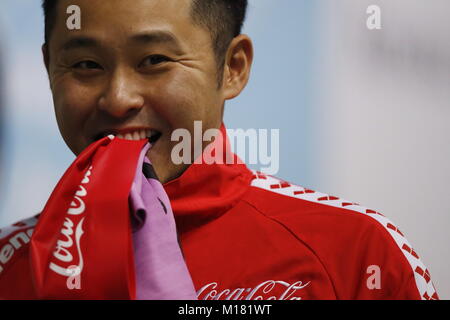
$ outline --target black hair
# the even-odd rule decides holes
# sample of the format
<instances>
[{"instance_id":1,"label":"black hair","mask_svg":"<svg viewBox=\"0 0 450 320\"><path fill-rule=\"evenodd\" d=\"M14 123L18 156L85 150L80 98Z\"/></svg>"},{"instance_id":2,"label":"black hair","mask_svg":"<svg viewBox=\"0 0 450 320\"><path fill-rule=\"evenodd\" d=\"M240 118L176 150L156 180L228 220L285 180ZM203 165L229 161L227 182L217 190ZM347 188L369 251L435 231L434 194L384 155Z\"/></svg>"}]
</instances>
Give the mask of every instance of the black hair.
<instances>
[{"instance_id":1,"label":"black hair","mask_svg":"<svg viewBox=\"0 0 450 320\"><path fill-rule=\"evenodd\" d=\"M219 86L221 86L222 75L225 61L225 56L229 45L233 38L240 34L246 17L247 8L248 4L248 0L192 0L191 15L194 23L210 31L211 35L212 45L215 55L218 68L218 74ZM45 42L48 43L56 20L56 10L57 0L43 0L42 4L45 20Z\"/></svg>"}]
</instances>

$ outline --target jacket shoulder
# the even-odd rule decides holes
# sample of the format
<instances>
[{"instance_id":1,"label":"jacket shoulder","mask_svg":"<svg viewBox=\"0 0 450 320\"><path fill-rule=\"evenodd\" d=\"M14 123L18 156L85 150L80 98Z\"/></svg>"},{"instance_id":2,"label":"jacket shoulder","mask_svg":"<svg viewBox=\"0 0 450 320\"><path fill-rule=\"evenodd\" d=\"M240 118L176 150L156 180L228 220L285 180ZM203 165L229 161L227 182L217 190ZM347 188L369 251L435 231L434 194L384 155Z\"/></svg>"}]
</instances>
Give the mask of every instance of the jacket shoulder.
<instances>
[{"instance_id":1,"label":"jacket shoulder","mask_svg":"<svg viewBox=\"0 0 450 320\"><path fill-rule=\"evenodd\" d=\"M0 228L0 244L9 238L10 238L10 236L19 232L27 231L28 230L34 228L37 223L39 215L35 215L37 216L30 217L14 223L14 224L4 227Z\"/></svg>"},{"instance_id":2,"label":"jacket shoulder","mask_svg":"<svg viewBox=\"0 0 450 320\"><path fill-rule=\"evenodd\" d=\"M320 192L312 189L294 184L273 176L263 174L259 172L254 172L251 183L252 191L246 198L256 206L265 211L265 213L272 216L283 215L293 215L300 216L313 214L317 216L327 216L338 215L342 219L357 219L361 223L373 224L373 218L383 220L379 218L385 216L373 209L362 206L355 202L343 199L339 197ZM389 228L394 227L389 224Z\"/></svg>"},{"instance_id":3,"label":"jacket shoulder","mask_svg":"<svg viewBox=\"0 0 450 320\"><path fill-rule=\"evenodd\" d=\"M378 211L341 198L296 185L273 176L267 175L255 171L251 185L253 190L247 199L252 205L269 218L281 223L296 237L311 248L321 260L337 283L336 285L342 287L351 282L351 274L362 274L374 265L378 265L382 268L385 280L391 282L389 292L384 291L380 298L387 296L405 298L438 299L430 274L418 255L396 224ZM356 289L359 283L366 283L363 279L355 277L353 291L341 295L350 298L357 296L366 297L364 288ZM402 293L400 288L406 288L406 292Z\"/></svg>"},{"instance_id":4,"label":"jacket shoulder","mask_svg":"<svg viewBox=\"0 0 450 320\"><path fill-rule=\"evenodd\" d=\"M0 276L8 267L8 266L13 264L15 260L17 260L28 247L34 228L37 223L38 219L38 215L17 222L9 226L0 229Z\"/></svg>"}]
</instances>

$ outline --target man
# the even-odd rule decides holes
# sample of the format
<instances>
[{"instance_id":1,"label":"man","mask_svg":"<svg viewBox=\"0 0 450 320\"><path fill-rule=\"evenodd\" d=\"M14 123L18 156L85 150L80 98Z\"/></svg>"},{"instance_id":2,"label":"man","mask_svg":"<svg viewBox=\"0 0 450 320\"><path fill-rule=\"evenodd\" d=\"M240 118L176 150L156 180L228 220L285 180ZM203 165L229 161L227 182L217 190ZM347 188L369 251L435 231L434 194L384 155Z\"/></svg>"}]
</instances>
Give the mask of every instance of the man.
<instances>
[{"instance_id":1,"label":"man","mask_svg":"<svg viewBox=\"0 0 450 320\"><path fill-rule=\"evenodd\" d=\"M438 299L427 269L397 227L381 214L352 202L294 185L271 176L248 170L244 164L176 164L171 157L172 151L178 142L170 141L173 130L184 128L194 136L194 121L202 121L203 130L218 129L226 133L222 121L225 101L237 97L247 85L253 58L253 47L249 37L240 33L248 3L244 0L136 0L132 2L120 0L46 0L43 5L46 19L46 37L43 53L53 95L56 116L61 134L70 149L77 155L94 142L110 134L129 140L148 135L154 145L147 154L169 197L176 221L185 260L199 299ZM33 288L29 274L27 238L13 239L18 233L30 236L37 219L33 218L15 225L1 235L0 274L17 274L17 285L13 290L0 287L0 298L33 297ZM68 28L68 9L75 3L80 8L81 18L80 28Z\"/></svg>"}]
</instances>

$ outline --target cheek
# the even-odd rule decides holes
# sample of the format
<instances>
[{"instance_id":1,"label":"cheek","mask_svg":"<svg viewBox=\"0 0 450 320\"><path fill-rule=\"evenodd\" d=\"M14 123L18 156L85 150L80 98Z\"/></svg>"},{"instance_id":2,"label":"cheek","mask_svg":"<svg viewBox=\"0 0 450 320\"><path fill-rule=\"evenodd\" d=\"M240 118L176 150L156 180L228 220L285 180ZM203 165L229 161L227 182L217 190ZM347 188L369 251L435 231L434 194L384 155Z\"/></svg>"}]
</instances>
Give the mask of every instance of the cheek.
<instances>
[{"instance_id":1,"label":"cheek","mask_svg":"<svg viewBox=\"0 0 450 320\"><path fill-rule=\"evenodd\" d=\"M215 85L206 78L194 73L185 71L174 74L166 81L159 83L157 90L158 101L155 105L159 105L159 111L168 120L173 128L193 128L193 121L200 120L204 122L205 126L209 126L211 115L215 113L210 111L220 109L218 96Z\"/></svg>"},{"instance_id":2,"label":"cheek","mask_svg":"<svg viewBox=\"0 0 450 320\"><path fill-rule=\"evenodd\" d=\"M66 143L73 152L77 154L82 151L85 146L84 136L82 134L86 120L88 119L95 102L94 96L90 90L76 85L70 82L65 82L61 81L53 87L53 94L55 114L60 132Z\"/></svg>"}]
</instances>

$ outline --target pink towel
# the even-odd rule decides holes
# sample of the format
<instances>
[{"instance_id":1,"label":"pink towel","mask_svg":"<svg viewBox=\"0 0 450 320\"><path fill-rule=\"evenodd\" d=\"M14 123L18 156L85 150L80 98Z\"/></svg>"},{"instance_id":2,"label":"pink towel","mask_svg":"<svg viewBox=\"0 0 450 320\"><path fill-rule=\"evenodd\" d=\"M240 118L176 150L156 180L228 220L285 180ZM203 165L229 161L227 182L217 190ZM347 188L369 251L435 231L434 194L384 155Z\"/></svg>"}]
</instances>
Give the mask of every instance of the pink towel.
<instances>
[{"instance_id":1,"label":"pink towel","mask_svg":"<svg viewBox=\"0 0 450 320\"><path fill-rule=\"evenodd\" d=\"M152 145L147 144L141 152L134 180L130 193L130 204L134 231L133 240L136 274L136 299L141 300L198 300L194 285L183 257L179 241L174 217L168 197L162 185L158 179L148 158L144 156Z\"/></svg>"}]
</instances>

